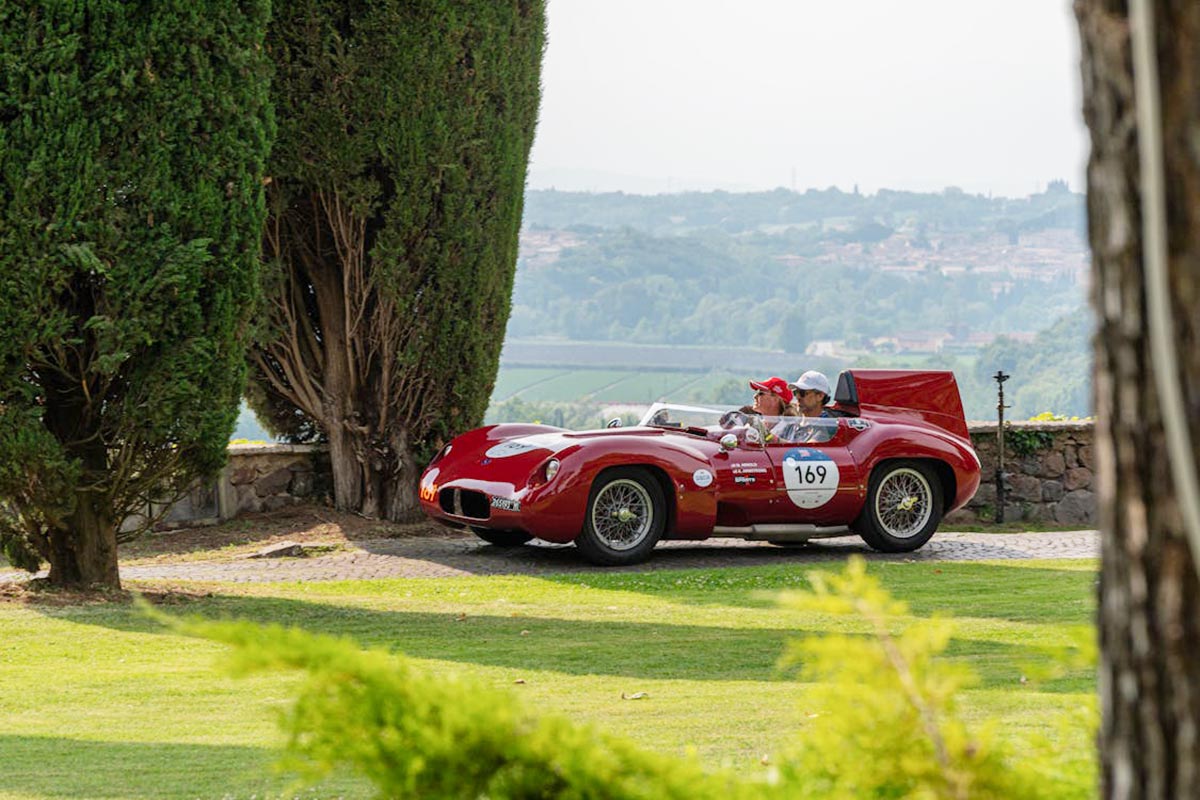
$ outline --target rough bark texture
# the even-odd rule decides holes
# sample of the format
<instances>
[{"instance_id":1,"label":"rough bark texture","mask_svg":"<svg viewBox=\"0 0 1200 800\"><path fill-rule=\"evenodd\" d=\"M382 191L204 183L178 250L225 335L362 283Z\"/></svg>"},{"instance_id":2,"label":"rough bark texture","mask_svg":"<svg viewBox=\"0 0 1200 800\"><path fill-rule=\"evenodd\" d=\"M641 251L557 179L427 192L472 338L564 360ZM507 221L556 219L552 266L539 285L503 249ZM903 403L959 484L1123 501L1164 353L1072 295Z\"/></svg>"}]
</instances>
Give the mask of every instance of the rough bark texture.
<instances>
[{"instance_id":1,"label":"rough bark texture","mask_svg":"<svg viewBox=\"0 0 1200 800\"><path fill-rule=\"evenodd\" d=\"M1142 247L1138 144L1127 7L1112 0L1077 0L1076 10L1082 37L1084 113L1094 143L1088 166L1089 235L1094 261L1093 304L1097 312L1096 381L1098 487L1103 544L1100 589L1100 684L1103 718L1100 740L1103 795L1110 798L1200 798L1200 597L1196 569L1186 543L1166 452L1162 413L1154 381L1149 345ZM1155 3L1167 182L1169 272L1175 339L1179 352L1178 372L1182 380L1192 441L1200 442L1200 360L1197 303L1200 286L1200 79L1200 5L1191 0Z\"/></svg>"}]
</instances>

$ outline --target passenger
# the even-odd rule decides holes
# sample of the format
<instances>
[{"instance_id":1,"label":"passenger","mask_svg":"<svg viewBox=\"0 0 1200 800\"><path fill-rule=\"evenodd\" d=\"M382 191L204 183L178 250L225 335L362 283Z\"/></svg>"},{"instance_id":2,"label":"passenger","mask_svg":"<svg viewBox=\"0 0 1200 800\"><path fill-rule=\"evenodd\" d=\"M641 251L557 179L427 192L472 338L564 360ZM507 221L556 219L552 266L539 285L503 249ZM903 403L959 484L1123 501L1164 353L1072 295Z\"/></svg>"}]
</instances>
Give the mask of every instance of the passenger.
<instances>
[{"instance_id":1,"label":"passenger","mask_svg":"<svg viewBox=\"0 0 1200 800\"><path fill-rule=\"evenodd\" d=\"M826 406L830 398L830 385L826 375L813 369L802 374L794 384L789 384L788 388L795 396L800 416L809 417L832 417Z\"/></svg>"},{"instance_id":2,"label":"passenger","mask_svg":"<svg viewBox=\"0 0 1200 800\"><path fill-rule=\"evenodd\" d=\"M788 405L793 401L793 392L785 380L775 375L763 381L749 381L750 387L755 390L755 394L752 406L744 406L741 410L745 413L754 413L762 416L777 417L785 415Z\"/></svg>"}]
</instances>

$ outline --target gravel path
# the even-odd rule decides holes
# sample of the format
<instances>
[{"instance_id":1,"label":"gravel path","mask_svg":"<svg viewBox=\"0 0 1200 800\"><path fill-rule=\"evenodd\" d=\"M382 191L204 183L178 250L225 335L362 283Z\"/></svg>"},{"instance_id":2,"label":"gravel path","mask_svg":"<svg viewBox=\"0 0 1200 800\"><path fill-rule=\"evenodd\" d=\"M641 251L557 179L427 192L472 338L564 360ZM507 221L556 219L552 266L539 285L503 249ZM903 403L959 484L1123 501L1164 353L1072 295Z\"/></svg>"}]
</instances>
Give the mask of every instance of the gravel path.
<instances>
[{"instance_id":1,"label":"gravel path","mask_svg":"<svg viewBox=\"0 0 1200 800\"><path fill-rule=\"evenodd\" d=\"M1095 530L1000 534L942 532L914 554L887 555L873 552L854 536L828 539L801 547L778 547L764 543L729 539L661 543L649 561L632 567L597 568L582 561L572 546L536 543L521 547L504 548L488 545L472 536L428 538L383 539L359 542L355 551L300 558L250 559L121 567L121 579L154 579L245 582L437 577L469 575L544 574L598 570L639 571L776 564L804 565L816 562L842 559L853 553L861 553L870 560L917 561L946 561L1099 558L1099 536ZM28 573L0 572L0 582L26 579Z\"/></svg>"}]
</instances>

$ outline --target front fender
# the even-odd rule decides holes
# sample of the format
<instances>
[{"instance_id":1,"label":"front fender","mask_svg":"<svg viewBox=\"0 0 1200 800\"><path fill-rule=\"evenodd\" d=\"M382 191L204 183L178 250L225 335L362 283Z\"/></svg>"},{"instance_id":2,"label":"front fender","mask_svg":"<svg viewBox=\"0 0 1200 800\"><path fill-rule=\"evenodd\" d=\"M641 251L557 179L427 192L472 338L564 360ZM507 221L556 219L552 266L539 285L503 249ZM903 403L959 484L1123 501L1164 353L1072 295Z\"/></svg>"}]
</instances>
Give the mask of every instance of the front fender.
<instances>
[{"instance_id":1,"label":"front fender","mask_svg":"<svg viewBox=\"0 0 1200 800\"><path fill-rule=\"evenodd\" d=\"M667 499L670 524L666 538L702 538L710 534L715 523L717 505L716 482L710 479L715 473L711 458L702 450L684 443L632 437L620 442L609 441L583 444L567 458L559 458L563 466L557 478L565 478L561 491L585 498L579 507L577 530L581 530L586 516L586 499L595 480L605 471L613 468L639 466L650 469L660 479ZM710 480L704 480L701 470L708 471Z\"/></svg>"}]
</instances>

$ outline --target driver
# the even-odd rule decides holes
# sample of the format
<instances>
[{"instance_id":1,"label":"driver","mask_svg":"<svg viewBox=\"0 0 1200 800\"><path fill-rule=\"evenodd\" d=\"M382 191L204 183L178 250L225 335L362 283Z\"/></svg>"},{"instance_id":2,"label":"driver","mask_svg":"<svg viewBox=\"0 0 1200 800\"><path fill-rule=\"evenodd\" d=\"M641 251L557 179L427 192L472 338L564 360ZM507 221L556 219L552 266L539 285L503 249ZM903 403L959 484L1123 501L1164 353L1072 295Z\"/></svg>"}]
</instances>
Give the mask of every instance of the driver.
<instances>
[{"instance_id":1,"label":"driver","mask_svg":"<svg viewBox=\"0 0 1200 800\"><path fill-rule=\"evenodd\" d=\"M806 417L830 417L831 415L826 407L830 397L830 385L827 377L819 371L810 370L803 373L793 384L787 386L795 397L800 411L800 415Z\"/></svg>"}]
</instances>

